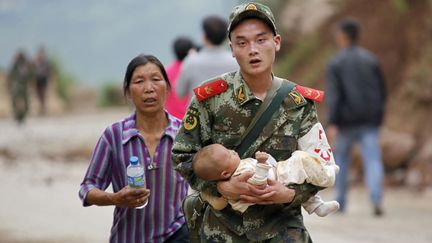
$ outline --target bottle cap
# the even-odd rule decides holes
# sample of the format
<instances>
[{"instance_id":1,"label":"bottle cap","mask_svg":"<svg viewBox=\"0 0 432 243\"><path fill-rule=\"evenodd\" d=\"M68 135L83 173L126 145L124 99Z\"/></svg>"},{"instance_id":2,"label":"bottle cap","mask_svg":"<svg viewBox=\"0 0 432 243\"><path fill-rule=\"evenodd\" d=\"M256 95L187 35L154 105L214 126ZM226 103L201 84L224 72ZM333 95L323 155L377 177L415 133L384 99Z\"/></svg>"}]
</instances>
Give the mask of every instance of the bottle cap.
<instances>
[{"instance_id":1,"label":"bottle cap","mask_svg":"<svg viewBox=\"0 0 432 243\"><path fill-rule=\"evenodd\" d=\"M137 156L132 156L129 158L129 162L134 165L138 164L139 160Z\"/></svg>"}]
</instances>

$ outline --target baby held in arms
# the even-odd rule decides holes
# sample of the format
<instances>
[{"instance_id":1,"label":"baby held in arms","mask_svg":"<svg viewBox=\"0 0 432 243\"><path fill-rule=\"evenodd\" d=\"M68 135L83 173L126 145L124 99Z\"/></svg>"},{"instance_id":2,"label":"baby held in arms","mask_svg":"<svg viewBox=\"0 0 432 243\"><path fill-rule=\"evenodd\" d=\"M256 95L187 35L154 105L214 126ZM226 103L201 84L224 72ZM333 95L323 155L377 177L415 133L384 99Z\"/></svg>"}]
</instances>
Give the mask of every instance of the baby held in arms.
<instances>
[{"instance_id":1,"label":"baby held in arms","mask_svg":"<svg viewBox=\"0 0 432 243\"><path fill-rule=\"evenodd\" d=\"M277 180L285 185L296 184L303 184L305 181L320 187L326 187L333 186L338 168L336 164L329 164L317 157L304 151L295 151L289 159L282 161L276 162L272 156L264 152L255 152L255 159L249 158L241 160L238 154L234 150L230 150L219 144L211 144L201 149L195 156L193 160L193 168L196 175L203 180L212 181L226 180L233 176L237 176L248 171L254 172L254 175L247 182L259 186L267 186L267 179ZM314 195L306 202L302 204L303 208L310 214L315 213L320 216L323 217L338 210L340 204L335 201L324 202L318 195ZM233 209L242 213L246 211L249 206L254 204L249 203L245 203L235 200L227 200L222 197L217 197L201 192L202 199L206 201L216 210L221 210L230 204Z\"/></svg>"}]
</instances>

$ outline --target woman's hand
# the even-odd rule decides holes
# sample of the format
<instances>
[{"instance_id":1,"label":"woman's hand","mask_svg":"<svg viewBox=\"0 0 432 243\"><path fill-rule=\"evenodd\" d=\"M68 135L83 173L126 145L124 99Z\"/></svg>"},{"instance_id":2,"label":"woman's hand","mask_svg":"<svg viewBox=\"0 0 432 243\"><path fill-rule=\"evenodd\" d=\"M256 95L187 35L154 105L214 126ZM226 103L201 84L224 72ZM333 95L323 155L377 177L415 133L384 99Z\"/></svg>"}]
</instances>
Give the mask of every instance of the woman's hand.
<instances>
[{"instance_id":1,"label":"woman's hand","mask_svg":"<svg viewBox=\"0 0 432 243\"><path fill-rule=\"evenodd\" d=\"M120 207L124 207L133 208L144 205L147 201L150 195L150 190L149 190L145 188L131 188L130 186L126 186L119 191L113 194L111 198L116 206Z\"/></svg>"}]
</instances>

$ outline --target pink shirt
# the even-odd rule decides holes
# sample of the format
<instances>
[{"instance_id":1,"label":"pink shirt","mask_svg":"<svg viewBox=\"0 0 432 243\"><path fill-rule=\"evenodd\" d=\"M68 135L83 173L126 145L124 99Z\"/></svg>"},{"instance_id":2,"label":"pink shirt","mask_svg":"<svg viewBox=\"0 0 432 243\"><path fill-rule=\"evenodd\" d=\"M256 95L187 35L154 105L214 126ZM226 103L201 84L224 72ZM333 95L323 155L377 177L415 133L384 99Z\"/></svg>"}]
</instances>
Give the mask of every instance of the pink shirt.
<instances>
[{"instance_id":1,"label":"pink shirt","mask_svg":"<svg viewBox=\"0 0 432 243\"><path fill-rule=\"evenodd\" d=\"M189 97L187 97L181 98L177 96L175 91L176 83L178 77L180 73L182 61L176 60L176 61L170 64L166 69L167 74L170 81L171 86L171 90L168 93L165 105L167 111L174 116L180 119L182 119L186 111L187 105L188 105Z\"/></svg>"}]
</instances>

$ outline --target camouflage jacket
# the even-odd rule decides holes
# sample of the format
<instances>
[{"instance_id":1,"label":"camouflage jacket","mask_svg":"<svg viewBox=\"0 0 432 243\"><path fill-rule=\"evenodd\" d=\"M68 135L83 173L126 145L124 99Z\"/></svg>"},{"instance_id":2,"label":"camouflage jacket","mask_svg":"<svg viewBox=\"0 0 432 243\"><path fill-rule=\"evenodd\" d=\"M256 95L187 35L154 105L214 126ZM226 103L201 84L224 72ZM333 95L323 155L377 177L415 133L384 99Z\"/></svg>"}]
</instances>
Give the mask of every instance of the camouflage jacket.
<instances>
[{"instance_id":1,"label":"camouflage jacket","mask_svg":"<svg viewBox=\"0 0 432 243\"><path fill-rule=\"evenodd\" d=\"M193 97L183 121L182 126L175 140L172 158L178 172L187 179L193 189L206 192L216 196L220 195L217 191L215 182L201 180L195 176L192 167L192 159L195 153L208 144L219 143L232 150L250 123L262 102L254 96L241 76L240 72L230 72L210 81L221 79L227 81L229 87L226 91L199 102ZM278 161L288 159L297 148L297 139L309 131L314 124L318 122L317 113L313 101L306 99L297 91L293 89L289 93L264 129L260 136L250 147L243 157L251 156L257 150L264 151L270 154ZM262 205L252 205L244 214L238 214L229 207L220 211L212 210L222 223L238 235L246 234L250 240L260 240L272 238L284 227L297 227L304 228L300 205L321 188L308 184L291 186L296 192L294 200L288 204Z\"/></svg>"},{"instance_id":2,"label":"camouflage jacket","mask_svg":"<svg viewBox=\"0 0 432 243\"><path fill-rule=\"evenodd\" d=\"M14 63L14 64L9 72L7 77L8 81L9 88L12 95L13 96L26 96L28 92L28 87L30 82L33 77L32 69L31 68L30 64L29 64L24 61L20 61L16 63Z\"/></svg>"}]
</instances>

